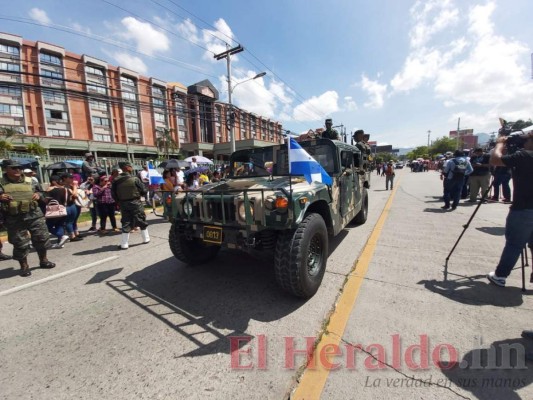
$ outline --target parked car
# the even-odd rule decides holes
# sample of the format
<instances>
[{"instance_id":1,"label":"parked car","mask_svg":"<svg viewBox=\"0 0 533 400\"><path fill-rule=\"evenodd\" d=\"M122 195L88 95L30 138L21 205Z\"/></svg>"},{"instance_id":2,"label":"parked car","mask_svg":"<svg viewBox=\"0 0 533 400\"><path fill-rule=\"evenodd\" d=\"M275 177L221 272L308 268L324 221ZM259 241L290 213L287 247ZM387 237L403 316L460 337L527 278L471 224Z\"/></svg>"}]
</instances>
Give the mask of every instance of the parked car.
<instances>
[{"instance_id":1,"label":"parked car","mask_svg":"<svg viewBox=\"0 0 533 400\"><path fill-rule=\"evenodd\" d=\"M398 162L397 164L396 162L395 169L403 169L404 165L402 162Z\"/></svg>"}]
</instances>

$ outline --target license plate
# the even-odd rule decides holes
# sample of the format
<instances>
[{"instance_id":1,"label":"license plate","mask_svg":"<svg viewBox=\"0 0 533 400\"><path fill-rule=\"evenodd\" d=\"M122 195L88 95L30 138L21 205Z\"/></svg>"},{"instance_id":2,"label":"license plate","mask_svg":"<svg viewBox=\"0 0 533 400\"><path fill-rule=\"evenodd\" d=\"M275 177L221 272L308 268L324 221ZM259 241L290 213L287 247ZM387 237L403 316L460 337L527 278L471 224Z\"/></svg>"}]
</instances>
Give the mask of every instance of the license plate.
<instances>
[{"instance_id":1,"label":"license plate","mask_svg":"<svg viewBox=\"0 0 533 400\"><path fill-rule=\"evenodd\" d=\"M222 242L222 229L221 227L209 226L204 226L203 229L203 241L206 242L210 243L221 244Z\"/></svg>"}]
</instances>

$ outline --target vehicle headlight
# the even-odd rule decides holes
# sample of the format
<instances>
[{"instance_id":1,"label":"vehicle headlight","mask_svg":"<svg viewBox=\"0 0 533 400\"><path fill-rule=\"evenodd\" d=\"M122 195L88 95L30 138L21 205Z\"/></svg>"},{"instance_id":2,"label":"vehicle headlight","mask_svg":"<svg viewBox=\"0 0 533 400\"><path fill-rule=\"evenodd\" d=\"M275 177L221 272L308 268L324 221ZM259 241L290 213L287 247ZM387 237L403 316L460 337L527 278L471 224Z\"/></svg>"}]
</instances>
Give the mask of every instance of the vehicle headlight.
<instances>
[{"instance_id":1,"label":"vehicle headlight","mask_svg":"<svg viewBox=\"0 0 533 400\"><path fill-rule=\"evenodd\" d=\"M238 215L239 217L242 221L246 221L246 218L245 203L241 201L238 207ZM254 214L254 207L253 203L250 202L250 214L253 220Z\"/></svg>"},{"instance_id":2,"label":"vehicle headlight","mask_svg":"<svg viewBox=\"0 0 533 400\"><path fill-rule=\"evenodd\" d=\"M192 215L193 211L193 207L190 201L184 201L182 206L183 208L183 212L189 217Z\"/></svg>"}]
</instances>

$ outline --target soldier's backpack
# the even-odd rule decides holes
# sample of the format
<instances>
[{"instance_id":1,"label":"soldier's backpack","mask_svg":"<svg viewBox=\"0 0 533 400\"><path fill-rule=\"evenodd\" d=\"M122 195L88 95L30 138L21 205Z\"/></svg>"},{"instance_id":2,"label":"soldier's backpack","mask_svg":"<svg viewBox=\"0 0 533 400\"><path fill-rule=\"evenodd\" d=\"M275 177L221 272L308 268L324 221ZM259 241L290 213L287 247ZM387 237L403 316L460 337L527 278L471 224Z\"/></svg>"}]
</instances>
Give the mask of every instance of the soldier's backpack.
<instances>
[{"instance_id":1,"label":"soldier's backpack","mask_svg":"<svg viewBox=\"0 0 533 400\"><path fill-rule=\"evenodd\" d=\"M453 175L452 179L456 179L457 180L462 179L466 176L467 163L465 159L456 160L458 159L452 159L452 163L453 162L455 166L453 170Z\"/></svg>"}]
</instances>

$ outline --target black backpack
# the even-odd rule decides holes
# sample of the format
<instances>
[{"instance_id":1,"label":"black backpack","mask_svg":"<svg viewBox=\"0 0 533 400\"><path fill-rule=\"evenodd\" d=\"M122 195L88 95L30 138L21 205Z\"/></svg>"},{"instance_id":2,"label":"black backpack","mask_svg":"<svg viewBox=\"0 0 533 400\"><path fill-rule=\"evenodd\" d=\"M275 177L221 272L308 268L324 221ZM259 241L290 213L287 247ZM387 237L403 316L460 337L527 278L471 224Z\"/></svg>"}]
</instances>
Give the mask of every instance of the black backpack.
<instances>
[{"instance_id":1,"label":"black backpack","mask_svg":"<svg viewBox=\"0 0 533 400\"><path fill-rule=\"evenodd\" d=\"M453 175L452 179L458 179L456 180L462 179L466 176L467 163L465 159L456 160L458 159L452 159L452 161L455 165L454 169L453 170Z\"/></svg>"}]
</instances>

